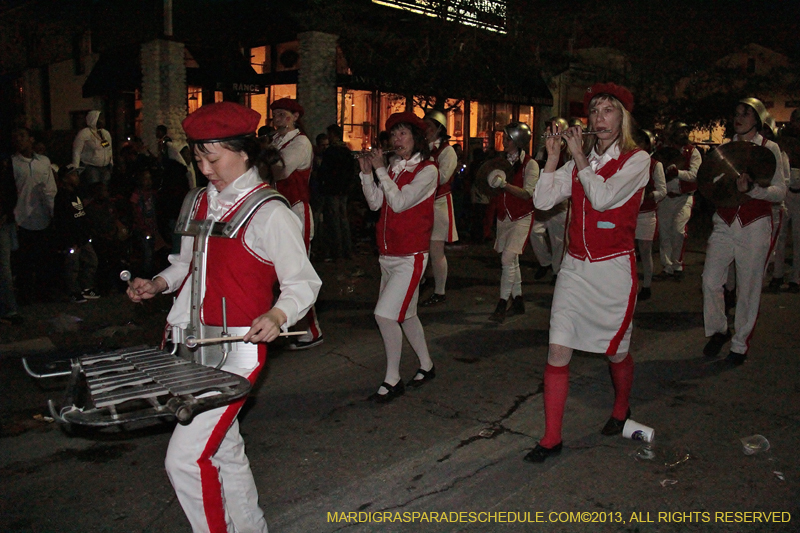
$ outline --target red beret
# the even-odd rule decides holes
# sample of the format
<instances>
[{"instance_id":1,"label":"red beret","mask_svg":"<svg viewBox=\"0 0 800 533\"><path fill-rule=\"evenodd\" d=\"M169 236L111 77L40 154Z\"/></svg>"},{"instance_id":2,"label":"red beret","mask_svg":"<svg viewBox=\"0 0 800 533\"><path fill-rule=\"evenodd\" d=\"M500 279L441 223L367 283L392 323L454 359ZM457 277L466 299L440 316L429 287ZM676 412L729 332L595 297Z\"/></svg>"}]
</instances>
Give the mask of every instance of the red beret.
<instances>
[{"instance_id":1,"label":"red beret","mask_svg":"<svg viewBox=\"0 0 800 533\"><path fill-rule=\"evenodd\" d=\"M304 114L304 109L296 100L289 98L282 98L273 102L270 106L271 110L281 109L289 111L293 113L299 113L299 117L302 117Z\"/></svg>"},{"instance_id":2,"label":"red beret","mask_svg":"<svg viewBox=\"0 0 800 533\"><path fill-rule=\"evenodd\" d=\"M394 113L387 119L385 127L386 131L391 131L393 127L400 123L406 123L418 127L423 133L427 130L427 125L423 119L411 112L402 112L400 113Z\"/></svg>"},{"instance_id":3,"label":"red beret","mask_svg":"<svg viewBox=\"0 0 800 533\"><path fill-rule=\"evenodd\" d=\"M628 112L632 112L634 104L634 98L632 94L626 87L612 83L597 83L587 89L584 98L584 104L585 112L589 115L589 106L590 102L594 97L602 94L606 94L612 96L618 100Z\"/></svg>"},{"instance_id":4,"label":"red beret","mask_svg":"<svg viewBox=\"0 0 800 533\"><path fill-rule=\"evenodd\" d=\"M182 125L188 139L194 142L217 142L254 134L261 118L260 113L249 108L233 102L220 102L202 106L183 120Z\"/></svg>"}]
</instances>

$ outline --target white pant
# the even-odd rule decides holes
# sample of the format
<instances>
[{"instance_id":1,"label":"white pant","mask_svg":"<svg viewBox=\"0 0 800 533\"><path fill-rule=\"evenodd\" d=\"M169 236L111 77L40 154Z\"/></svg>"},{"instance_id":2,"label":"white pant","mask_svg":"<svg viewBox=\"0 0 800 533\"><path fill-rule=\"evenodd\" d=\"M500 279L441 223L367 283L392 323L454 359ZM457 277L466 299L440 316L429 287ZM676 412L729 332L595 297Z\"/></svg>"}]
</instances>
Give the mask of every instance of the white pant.
<instances>
[{"instance_id":1,"label":"white pant","mask_svg":"<svg viewBox=\"0 0 800 533\"><path fill-rule=\"evenodd\" d=\"M189 425L177 425L170 441L165 462L166 469L177 496L194 532L220 533L225 532L267 532L267 526L263 511L259 508L257 491L236 417L245 400L241 399L231 404L196 415ZM227 363L221 369L254 380L260 370L257 363L249 368L234 367ZM243 364L242 358L236 364ZM254 348L252 345L240 345Z\"/></svg>"},{"instance_id":2,"label":"white pant","mask_svg":"<svg viewBox=\"0 0 800 533\"><path fill-rule=\"evenodd\" d=\"M764 217L742 227L737 217L729 227L716 213L713 218L714 227L708 243L703 276L704 316L705 335L709 337L716 333L725 333L728 329L727 318L725 312L723 286L727 279L729 267L735 262L737 294L734 328L735 332L732 338L731 350L746 355L758 315L764 271L771 243L771 217Z\"/></svg>"},{"instance_id":3,"label":"white pant","mask_svg":"<svg viewBox=\"0 0 800 533\"><path fill-rule=\"evenodd\" d=\"M560 267L563 254L566 217L566 211L562 211L543 221L534 218L529 239L531 246L539 264L546 267L552 265L553 273L558 274ZM550 242L550 248L548 248L545 236L545 232L549 236Z\"/></svg>"},{"instance_id":4,"label":"white pant","mask_svg":"<svg viewBox=\"0 0 800 533\"><path fill-rule=\"evenodd\" d=\"M674 198L666 197L658 204L658 219L660 239L660 259L664 271L670 274L674 272L683 270L683 258L686 235L686 226L690 218L693 204L693 195L683 195Z\"/></svg>"},{"instance_id":5,"label":"white pant","mask_svg":"<svg viewBox=\"0 0 800 533\"><path fill-rule=\"evenodd\" d=\"M776 245L775 252L775 260L774 277L781 278L784 276L786 270L785 263L785 251L788 228L790 224L791 226L793 249L793 267L789 282L800 283L800 226L800 193L794 193L787 191L784 202L786 210Z\"/></svg>"}]
</instances>

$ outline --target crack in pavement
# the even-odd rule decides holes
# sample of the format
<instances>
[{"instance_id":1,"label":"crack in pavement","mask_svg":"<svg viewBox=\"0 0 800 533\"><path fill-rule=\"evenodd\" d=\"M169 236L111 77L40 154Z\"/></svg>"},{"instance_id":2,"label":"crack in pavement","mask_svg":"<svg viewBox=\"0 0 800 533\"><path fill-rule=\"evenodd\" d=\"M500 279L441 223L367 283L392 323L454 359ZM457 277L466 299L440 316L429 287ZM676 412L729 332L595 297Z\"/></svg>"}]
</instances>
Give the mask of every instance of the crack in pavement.
<instances>
[{"instance_id":1,"label":"crack in pavement","mask_svg":"<svg viewBox=\"0 0 800 533\"><path fill-rule=\"evenodd\" d=\"M352 364L356 366L364 369L371 370L371 368L364 365L355 361L349 356L339 352L334 349L327 353L326 355L335 355L341 357L345 359Z\"/></svg>"},{"instance_id":2,"label":"crack in pavement","mask_svg":"<svg viewBox=\"0 0 800 533\"><path fill-rule=\"evenodd\" d=\"M447 485L439 489L433 490L416 496L404 502L391 506L386 507L372 512L383 512L401 509L415 502L427 497L447 492L454 488L462 482L470 479L479 473L488 468L492 467L501 462L499 458L498 460L485 464L472 472L455 478ZM363 524L357 522L342 527L333 531L340 531ZM360 509L367 509L362 505Z\"/></svg>"}]
</instances>

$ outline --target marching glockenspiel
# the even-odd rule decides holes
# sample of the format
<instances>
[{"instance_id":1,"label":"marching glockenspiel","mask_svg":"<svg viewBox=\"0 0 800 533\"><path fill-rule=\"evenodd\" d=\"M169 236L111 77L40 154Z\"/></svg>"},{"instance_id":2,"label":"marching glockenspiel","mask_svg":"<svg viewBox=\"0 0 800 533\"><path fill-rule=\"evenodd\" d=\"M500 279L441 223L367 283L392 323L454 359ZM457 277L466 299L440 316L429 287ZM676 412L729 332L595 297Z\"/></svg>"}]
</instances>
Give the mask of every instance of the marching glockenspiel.
<instances>
[{"instance_id":1,"label":"marching glockenspiel","mask_svg":"<svg viewBox=\"0 0 800 533\"><path fill-rule=\"evenodd\" d=\"M244 377L193 362L172 353L153 347L136 347L83 356L72 360L70 378L61 408L57 408L51 399L48 404L52 415L59 422L93 426L107 426L151 418L174 418L187 425L197 413L225 405L246 395L252 386Z\"/></svg>"}]
</instances>

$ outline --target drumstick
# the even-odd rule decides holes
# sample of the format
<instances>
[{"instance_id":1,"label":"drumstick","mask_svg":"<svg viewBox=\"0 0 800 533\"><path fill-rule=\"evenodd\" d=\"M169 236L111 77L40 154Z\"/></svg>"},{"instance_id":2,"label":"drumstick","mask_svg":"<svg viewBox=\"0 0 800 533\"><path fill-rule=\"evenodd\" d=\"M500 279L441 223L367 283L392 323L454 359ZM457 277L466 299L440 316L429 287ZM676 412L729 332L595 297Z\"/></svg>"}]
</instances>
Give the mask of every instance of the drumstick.
<instances>
[{"instance_id":1,"label":"drumstick","mask_svg":"<svg viewBox=\"0 0 800 533\"><path fill-rule=\"evenodd\" d=\"M124 270L120 272L120 278L122 281L126 281L129 287L133 288L131 279L132 277L131 272L127 270Z\"/></svg>"},{"instance_id":2,"label":"drumstick","mask_svg":"<svg viewBox=\"0 0 800 533\"><path fill-rule=\"evenodd\" d=\"M188 337L185 342L187 347L193 348L199 345L227 342L239 342L243 340L244 336L232 336L228 337L221 337L198 339ZM308 331L293 331L289 332L282 332L277 336L281 337L305 335Z\"/></svg>"}]
</instances>

